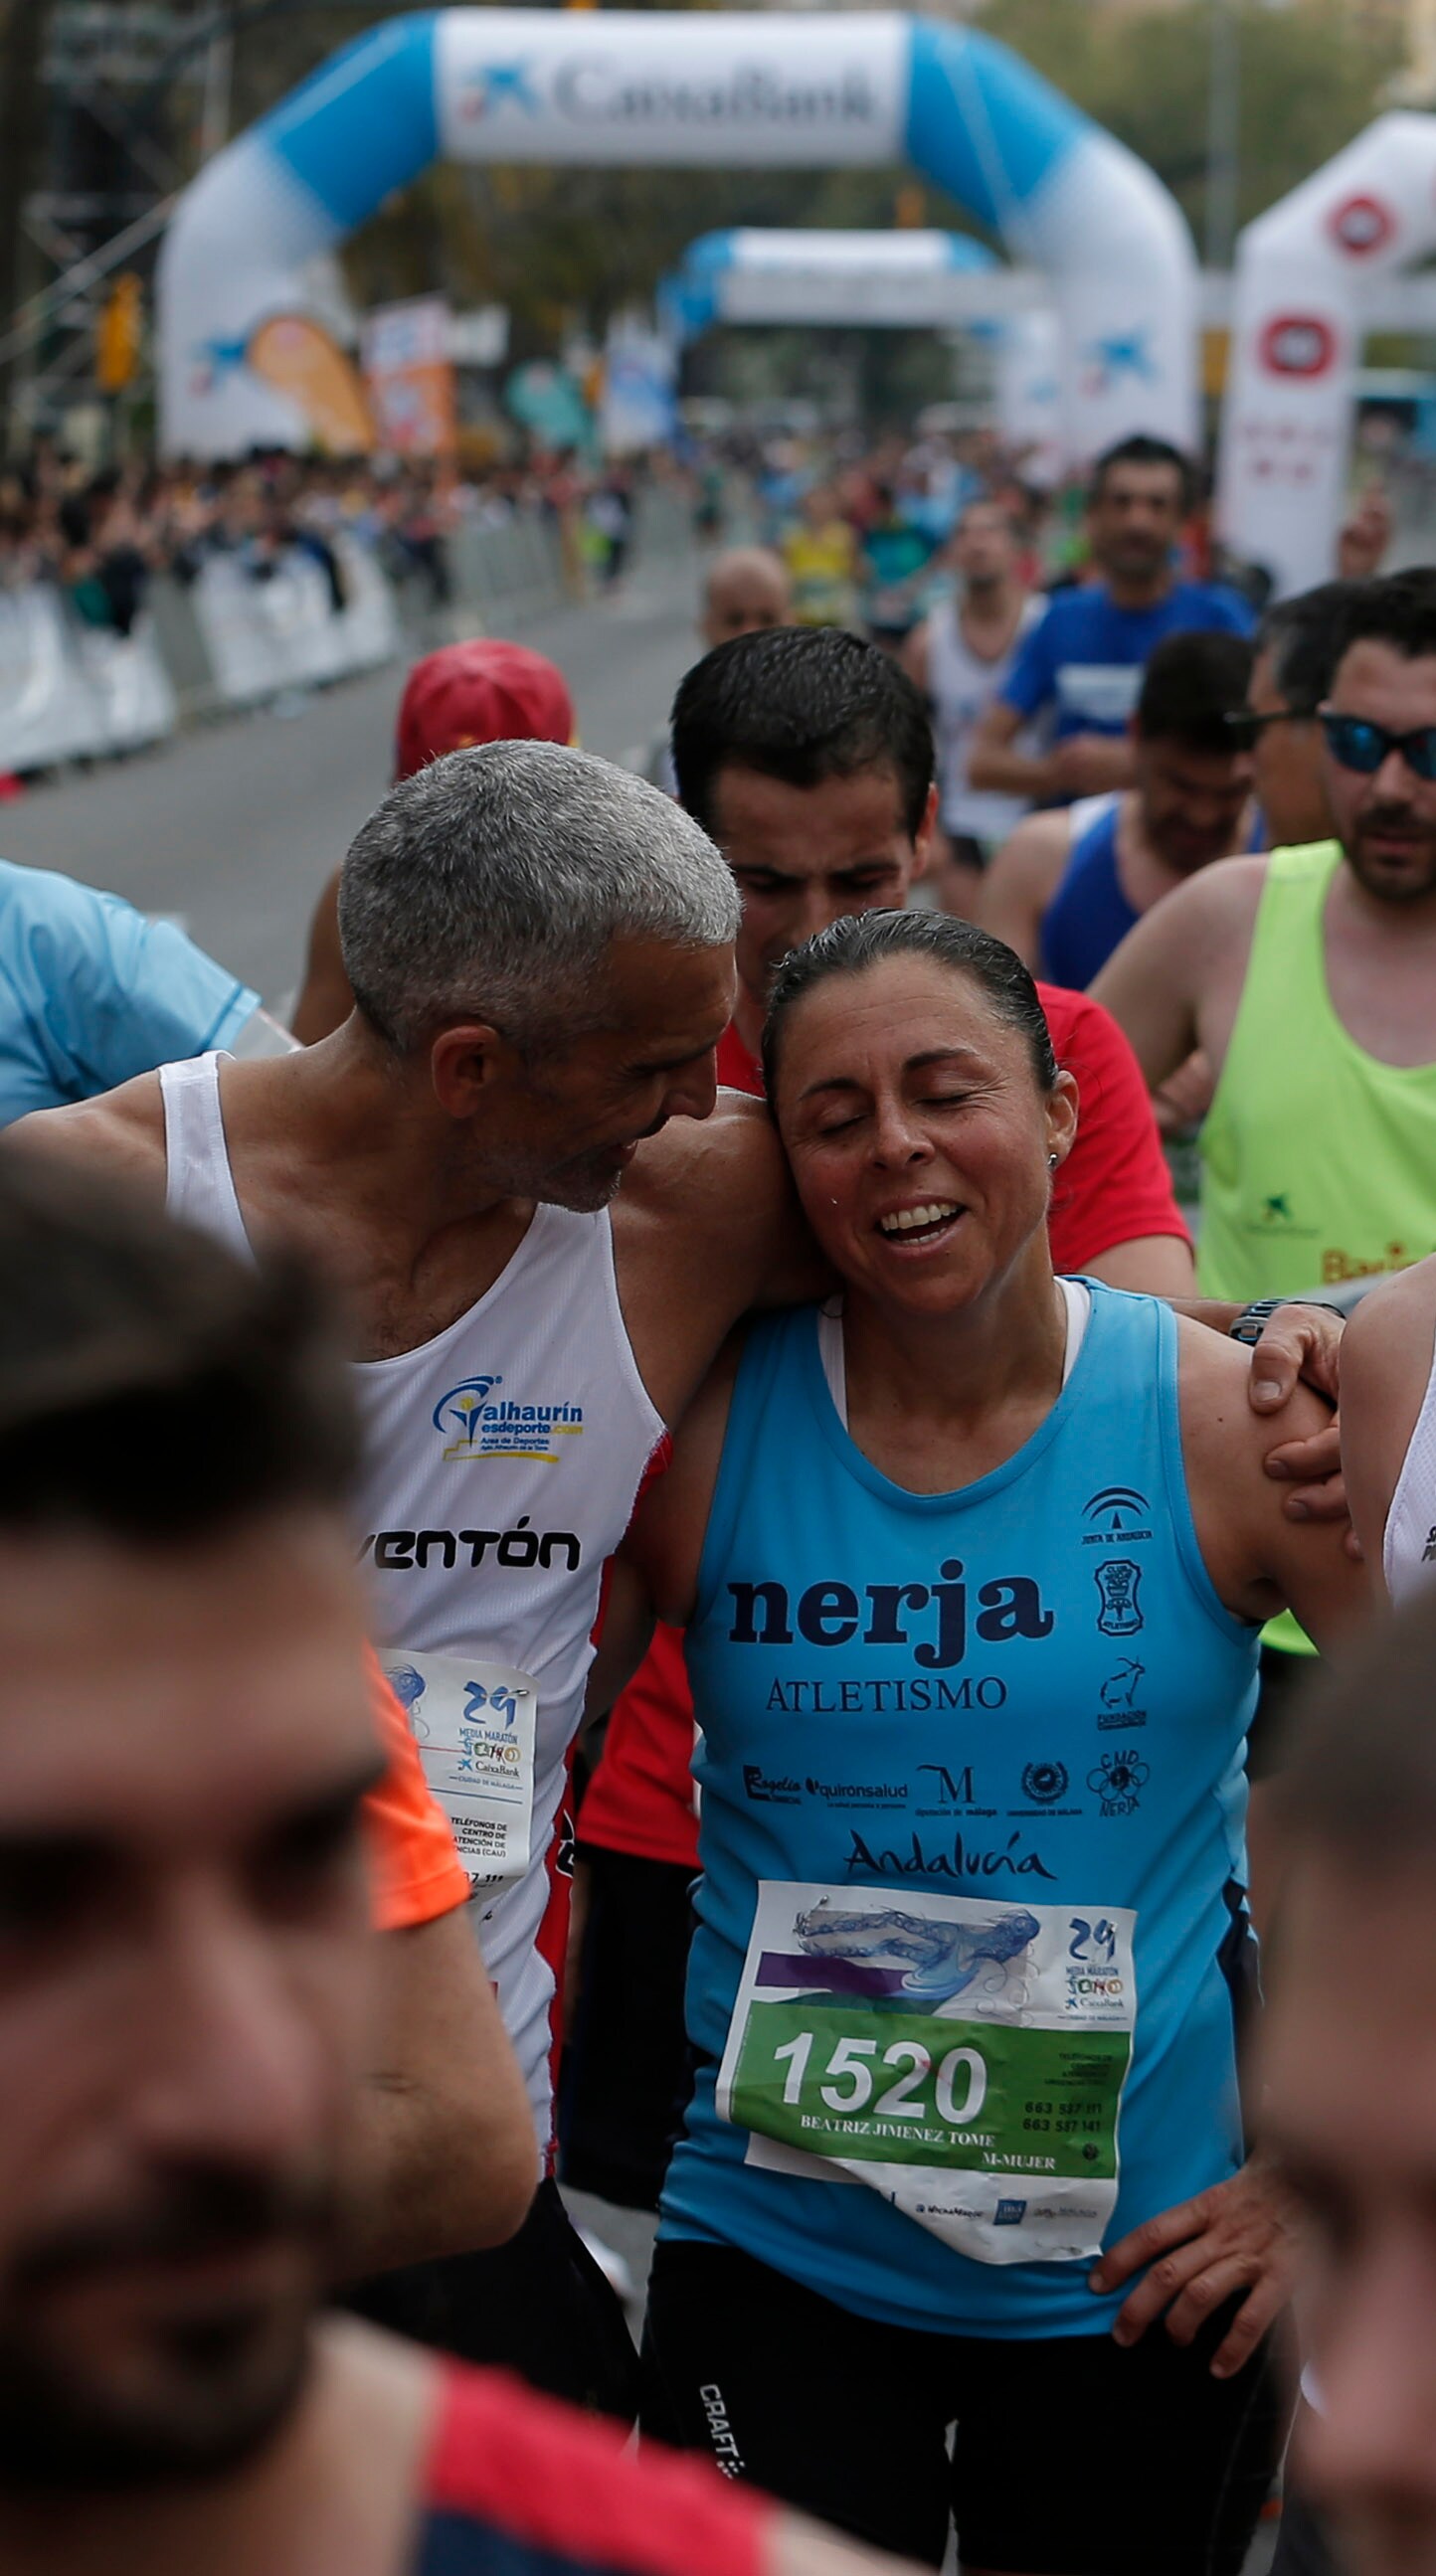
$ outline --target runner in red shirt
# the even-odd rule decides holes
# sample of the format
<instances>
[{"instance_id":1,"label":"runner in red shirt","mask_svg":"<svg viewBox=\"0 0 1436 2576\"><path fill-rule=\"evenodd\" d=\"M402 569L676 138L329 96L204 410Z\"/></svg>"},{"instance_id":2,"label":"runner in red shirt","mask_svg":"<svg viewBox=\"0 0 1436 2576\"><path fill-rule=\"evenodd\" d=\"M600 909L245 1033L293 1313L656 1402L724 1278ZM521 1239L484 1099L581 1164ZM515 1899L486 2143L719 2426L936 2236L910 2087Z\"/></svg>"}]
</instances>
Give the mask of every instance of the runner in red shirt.
<instances>
[{"instance_id":1,"label":"runner in red shirt","mask_svg":"<svg viewBox=\"0 0 1436 2576\"><path fill-rule=\"evenodd\" d=\"M719 1083L761 1097L758 1048L769 978L781 956L843 914L904 905L927 867L936 819L931 730L920 695L886 654L839 629L753 633L712 651L683 681L674 706L673 749L680 798L723 849L744 897L735 1016L718 1049ZM690 1767L694 1726L680 1630L660 1627L644 1665L612 1711L603 1757L582 1805L579 1848L588 1879L583 1975L565 2082L564 2176L622 2205L654 2207L687 2085L681 2006L698 1835ZM1193 1263L1144 1083L1130 1046L1108 1013L1083 995L1039 985L1059 1062L1076 1076L1080 1098L1079 1133L1053 1201L1049 1229L1056 1268L1163 1295L1192 1294Z\"/></svg>"}]
</instances>

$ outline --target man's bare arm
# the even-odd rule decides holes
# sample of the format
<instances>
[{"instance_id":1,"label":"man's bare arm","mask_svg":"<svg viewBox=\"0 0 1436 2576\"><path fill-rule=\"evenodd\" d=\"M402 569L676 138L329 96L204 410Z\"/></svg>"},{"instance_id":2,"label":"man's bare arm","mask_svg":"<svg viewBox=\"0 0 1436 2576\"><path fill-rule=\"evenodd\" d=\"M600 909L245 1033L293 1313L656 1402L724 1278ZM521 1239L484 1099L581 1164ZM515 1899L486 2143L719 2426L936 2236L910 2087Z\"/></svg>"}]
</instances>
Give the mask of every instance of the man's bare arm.
<instances>
[{"instance_id":1,"label":"man's bare arm","mask_svg":"<svg viewBox=\"0 0 1436 2576\"><path fill-rule=\"evenodd\" d=\"M1218 1081L1243 978L1265 872L1264 858L1240 857L1209 864L1150 908L1120 944L1090 988L1093 999L1106 1005L1126 1033L1151 1091L1159 1089L1200 1046L1207 1053L1214 1082Z\"/></svg>"},{"instance_id":2,"label":"man's bare arm","mask_svg":"<svg viewBox=\"0 0 1436 2576\"><path fill-rule=\"evenodd\" d=\"M156 1074L144 1074L96 1100L28 1114L8 1127L0 1138L0 1151L41 1155L88 1171L102 1171L146 1187L163 1199L167 1179L162 1103Z\"/></svg>"},{"instance_id":3,"label":"man's bare arm","mask_svg":"<svg viewBox=\"0 0 1436 2576\"><path fill-rule=\"evenodd\" d=\"M1029 816L1019 823L994 857L984 877L978 901L978 919L983 928L1006 942L1032 971L1036 972L1040 955L1042 921L1067 865L1071 842L1070 820L1065 810Z\"/></svg>"},{"instance_id":4,"label":"man's bare arm","mask_svg":"<svg viewBox=\"0 0 1436 2576\"><path fill-rule=\"evenodd\" d=\"M968 765L969 782L975 790L994 790L1035 800L1056 793L1050 754L1036 755L1017 751L1012 745L1025 720L1020 711L998 698L986 709L975 730Z\"/></svg>"},{"instance_id":5,"label":"man's bare arm","mask_svg":"<svg viewBox=\"0 0 1436 2576\"><path fill-rule=\"evenodd\" d=\"M1091 997L1109 1009L1131 1043L1150 1091L1154 1091L1190 1057L1197 1044L1198 981L1190 931L1188 898L1198 889L1195 880L1150 909L1125 937L1091 986Z\"/></svg>"},{"instance_id":6,"label":"man's bare arm","mask_svg":"<svg viewBox=\"0 0 1436 2576\"><path fill-rule=\"evenodd\" d=\"M830 1282L799 1208L782 1151L765 1103L725 1092L707 1122L676 1121L641 1147L623 1182L613 1214L616 1264L625 1321L650 1397L669 1425L680 1417L730 1329L751 1308L798 1303L824 1293Z\"/></svg>"},{"instance_id":7,"label":"man's bare arm","mask_svg":"<svg viewBox=\"0 0 1436 2576\"><path fill-rule=\"evenodd\" d=\"M1028 718L1001 698L988 707L975 730L969 762L969 781L976 790L997 790L1037 801L1097 794L1131 785L1135 775L1131 742L1124 736L1076 734L1038 755L1015 750L1015 738Z\"/></svg>"},{"instance_id":8,"label":"man's bare arm","mask_svg":"<svg viewBox=\"0 0 1436 2576\"><path fill-rule=\"evenodd\" d=\"M1369 1590L1363 1570L1346 1550L1344 1525L1312 1514L1298 1520L1285 1511L1281 1489L1265 1472L1273 1427L1250 1406L1241 1348L1183 1322L1180 1342L1182 1443L1189 1487L1203 1555L1217 1593L1236 1615L1258 1621L1289 1605L1324 1649L1369 1614ZM1329 1407L1306 1385L1296 1387L1282 1426L1294 1439L1313 1438L1330 1419Z\"/></svg>"},{"instance_id":9,"label":"man's bare arm","mask_svg":"<svg viewBox=\"0 0 1436 2576\"><path fill-rule=\"evenodd\" d=\"M1195 1289L1195 1266L1191 1248L1184 1235L1163 1234L1139 1237L1116 1245L1086 1264L1088 1272L1108 1285L1126 1291L1160 1297L1175 1302L1192 1297Z\"/></svg>"},{"instance_id":10,"label":"man's bare arm","mask_svg":"<svg viewBox=\"0 0 1436 2576\"><path fill-rule=\"evenodd\" d=\"M292 1017L294 1033L303 1045L316 1043L342 1025L353 1009L353 994L343 964L338 921L339 871L335 871L321 891L311 922L304 980Z\"/></svg>"},{"instance_id":11,"label":"man's bare arm","mask_svg":"<svg viewBox=\"0 0 1436 2576\"><path fill-rule=\"evenodd\" d=\"M462 1905L427 1923L376 1935L381 2000L376 2049L362 2091L350 2179L353 2216L343 2251L345 2273L354 2279L412 2262L502 2243L521 2225L538 2180L537 2145L526 2091L483 1966L469 1908Z\"/></svg>"},{"instance_id":12,"label":"man's bare arm","mask_svg":"<svg viewBox=\"0 0 1436 2576\"><path fill-rule=\"evenodd\" d=\"M1381 1587L1386 1523L1430 1375L1436 1330L1436 1258L1431 1258L1379 1285L1360 1302L1349 1323L1342 1347L1342 1459L1354 1528L1375 1586Z\"/></svg>"}]
</instances>

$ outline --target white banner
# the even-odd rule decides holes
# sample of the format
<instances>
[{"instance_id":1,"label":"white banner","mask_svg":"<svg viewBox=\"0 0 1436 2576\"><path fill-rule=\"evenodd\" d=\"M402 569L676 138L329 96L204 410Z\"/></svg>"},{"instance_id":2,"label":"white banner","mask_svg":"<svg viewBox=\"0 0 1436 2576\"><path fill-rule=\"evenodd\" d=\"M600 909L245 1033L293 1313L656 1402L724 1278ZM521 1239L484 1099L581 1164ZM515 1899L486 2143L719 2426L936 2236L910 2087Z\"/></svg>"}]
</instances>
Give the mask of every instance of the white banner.
<instances>
[{"instance_id":1,"label":"white banner","mask_svg":"<svg viewBox=\"0 0 1436 2576\"><path fill-rule=\"evenodd\" d=\"M738 12L681 14L604 11L578 20L568 11L451 9L437 20L440 151L455 160L599 164L822 166L901 159L907 104L909 22L899 16Z\"/></svg>"}]
</instances>

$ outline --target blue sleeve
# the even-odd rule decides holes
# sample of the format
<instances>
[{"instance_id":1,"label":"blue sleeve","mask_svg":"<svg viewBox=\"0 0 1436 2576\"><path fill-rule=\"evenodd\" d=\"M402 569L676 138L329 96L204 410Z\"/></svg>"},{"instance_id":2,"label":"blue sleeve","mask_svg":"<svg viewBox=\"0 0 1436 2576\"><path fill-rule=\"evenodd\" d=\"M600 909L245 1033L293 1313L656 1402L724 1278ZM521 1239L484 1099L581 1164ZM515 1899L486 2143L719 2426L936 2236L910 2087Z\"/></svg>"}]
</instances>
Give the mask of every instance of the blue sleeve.
<instances>
[{"instance_id":1,"label":"blue sleeve","mask_svg":"<svg viewBox=\"0 0 1436 2576\"><path fill-rule=\"evenodd\" d=\"M999 693L1000 702L1008 704L1028 720L1056 698L1057 691L1057 665L1052 636L1053 618L1050 607L1021 642L1010 672Z\"/></svg>"},{"instance_id":2,"label":"blue sleeve","mask_svg":"<svg viewBox=\"0 0 1436 2576\"><path fill-rule=\"evenodd\" d=\"M1248 602L1237 592L1225 586L1217 586L1209 594L1213 625L1247 639L1256 632L1257 615Z\"/></svg>"},{"instance_id":3,"label":"blue sleeve","mask_svg":"<svg viewBox=\"0 0 1436 2576\"><path fill-rule=\"evenodd\" d=\"M0 865L0 1125L34 1109L90 1098L165 1062L227 1044L258 1005L258 998L171 924L152 922L121 900L55 874Z\"/></svg>"}]
</instances>

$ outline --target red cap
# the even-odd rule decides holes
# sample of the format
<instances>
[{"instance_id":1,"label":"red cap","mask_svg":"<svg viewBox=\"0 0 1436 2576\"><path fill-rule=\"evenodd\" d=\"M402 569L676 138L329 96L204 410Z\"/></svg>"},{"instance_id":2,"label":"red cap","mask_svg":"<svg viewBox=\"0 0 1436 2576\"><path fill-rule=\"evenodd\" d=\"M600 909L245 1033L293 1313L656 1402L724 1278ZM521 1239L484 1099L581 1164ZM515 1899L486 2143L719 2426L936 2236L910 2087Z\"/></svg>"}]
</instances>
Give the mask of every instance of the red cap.
<instances>
[{"instance_id":1,"label":"red cap","mask_svg":"<svg viewBox=\"0 0 1436 2576\"><path fill-rule=\"evenodd\" d=\"M505 740L535 739L567 744L574 738L574 711L566 682L552 661L520 644L499 639L477 638L440 648L421 659L409 673L398 715L395 782L409 778L433 760L466 746Z\"/></svg>"}]
</instances>

